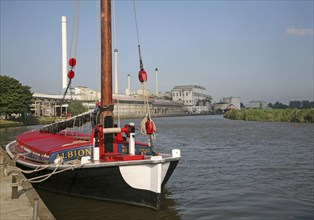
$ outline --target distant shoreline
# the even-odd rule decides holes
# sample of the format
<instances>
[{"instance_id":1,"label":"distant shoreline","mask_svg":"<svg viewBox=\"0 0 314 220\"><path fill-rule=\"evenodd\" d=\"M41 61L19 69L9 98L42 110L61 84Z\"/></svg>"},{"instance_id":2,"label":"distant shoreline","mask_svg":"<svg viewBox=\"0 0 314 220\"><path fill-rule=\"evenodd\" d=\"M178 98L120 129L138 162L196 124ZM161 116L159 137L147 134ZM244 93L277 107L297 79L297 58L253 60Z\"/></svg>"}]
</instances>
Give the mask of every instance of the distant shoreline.
<instances>
[{"instance_id":1,"label":"distant shoreline","mask_svg":"<svg viewBox=\"0 0 314 220\"><path fill-rule=\"evenodd\" d=\"M232 110L227 112L224 116L225 118L233 120L257 121L268 122L282 122L305 123L314 123L314 108L309 108L311 109L248 109Z\"/></svg>"},{"instance_id":2,"label":"distant shoreline","mask_svg":"<svg viewBox=\"0 0 314 220\"><path fill-rule=\"evenodd\" d=\"M21 118L10 120L0 119L0 128L18 127L21 126L40 125L52 123L54 122L53 118L40 118L30 117L32 118L19 119Z\"/></svg>"},{"instance_id":3,"label":"distant shoreline","mask_svg":"<svg viewBox=\"0 0 314 220\"><path fill-rule=\"evenodd\" d=\"M53 117L42 117L38 118L32 117L30 118L22 119L18 119L8 120L0 119L0 128L6 128L23 126L40 125L50 124L53 123L58 120L63 120L66 118L62 118L58 117L55 121ZM217 114L212 113L200 114L190 114L186 113L188 114L183 114L163 115L157 115L153 116L153 118L172 117L176 117L193 116L212 115L219 115ZM132 119L136 118L138 119L146 117L144 116L120 116L120 119ZM115 119L117 119L117 116L114 116Z\"/></svg>"}]
</instances>

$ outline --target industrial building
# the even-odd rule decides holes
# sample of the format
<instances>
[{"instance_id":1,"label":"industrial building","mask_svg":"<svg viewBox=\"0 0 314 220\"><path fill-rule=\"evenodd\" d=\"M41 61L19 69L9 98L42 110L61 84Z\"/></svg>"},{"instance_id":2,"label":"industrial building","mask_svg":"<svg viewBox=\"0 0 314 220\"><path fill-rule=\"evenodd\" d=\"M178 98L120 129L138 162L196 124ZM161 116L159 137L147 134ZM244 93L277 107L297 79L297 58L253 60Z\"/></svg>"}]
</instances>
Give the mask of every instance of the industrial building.
<instances>
[{"instance_id":1,"label":"industrial building","mask_svg":"<svg viewBox=\"0 0 314 220\"><path fill-rule=\"evenodd\" d=\"M33 99L34 101L31 107L31 111L35 117L46 117L66 115L69 113L68 110L69 103L73 100L79 100L86 106L90 109L94 109L98 100L100 100L100 93L86 87L80 87L82 86L73 88L74 94L72 95L66 95L64 100L62 101L63 95L55 95L39 93L33 93ZM144 99L143 96L135 94L133 95L113 94L113 101L115 105L114 110L114 115L122 117L140 117L146 114L145 113ZM183 104L174 102L170 100L157 99L153 96L149 96L149 100L148 101L152 116L160 116L181 115L186 113L186 109L184 108Z\"/></svg>"},{"instance_id":2,"label":"industrial building","mask_svg":"<svg viewBox=\"0 0 314 220\"><path fill-rule=\"evenodd\" d=\"M256 101L252 100L254 101L250 101L248 105L248 108L268 108L267 103L264 101Z\"/></svg>"},{"instance_id":3,"label":"industrial building","mask_svg":"<svg viewBox=\"0 0 314 220\"><path fill-rule=\"evenodd\" d=\"M187 110L188 113L197 114L207 113L211 112L212 108L212 98L211 96L206 94L206 90L204 87L197 85L181 85L179 86L175 86L172 90L171 92L172 96L172 101L179 103L181 103L186 106Z\"/></svg>"},{"instance_id":4,"label":"industrial building","mask_svg":"<svg viewBox=\"0 0 314 220\"><path fill-rule=\"evenodd\" d=\"M241 104L240 97L234 97L230 96L232 97L227 97L223 98L223 100L217 103L215 103L214 108L215 111L219 111L224 112L227 110L234 109L239 109L241 108Z\"/></svg>"},{"instance_id":5,"label":"industrial building","mask_svg":"<svg viewBox=\"0 0 314 220\"><path fill-rule=\"evenodd\" d=\"M203 87L198 85L183 85L181 86L175 86L172 90L172 99L174 102L178 102L183 104L186 105L191 106L196 105L198 100L203 100L207 98L206 91L207 90Z\"/></svg>"}]
</instances>

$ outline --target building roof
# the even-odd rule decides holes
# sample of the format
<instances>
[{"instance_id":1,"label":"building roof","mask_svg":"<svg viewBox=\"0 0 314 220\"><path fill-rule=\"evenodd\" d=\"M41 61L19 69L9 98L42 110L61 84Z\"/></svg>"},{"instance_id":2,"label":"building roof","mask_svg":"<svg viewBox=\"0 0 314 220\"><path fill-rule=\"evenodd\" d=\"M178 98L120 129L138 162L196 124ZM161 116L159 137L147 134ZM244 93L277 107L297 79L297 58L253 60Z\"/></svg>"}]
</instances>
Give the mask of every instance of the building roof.
<instances>
[{"instance_id":1,"label":"building roof","mask_svg":"<svg viewBox=\"0 0 314 220\"><path fill-rule=\"evenodd\" d=\"M176 86L172 89L175 90L179 90L183 89L188 90L192 90L194 88L206 90L205 87L197 85L183 85L179 86Z\"/></svg>"},{"instance_id":2,"label":"building roof","mask_svg":"<svg viewBox=\"0 0 314 220\"><path fill-rule=\"evenodd\" d=\"M156 99L155 99L153 103L154 106L185 106L181 103L174 102L170 100Z\"/></svg>"}]
</instances>

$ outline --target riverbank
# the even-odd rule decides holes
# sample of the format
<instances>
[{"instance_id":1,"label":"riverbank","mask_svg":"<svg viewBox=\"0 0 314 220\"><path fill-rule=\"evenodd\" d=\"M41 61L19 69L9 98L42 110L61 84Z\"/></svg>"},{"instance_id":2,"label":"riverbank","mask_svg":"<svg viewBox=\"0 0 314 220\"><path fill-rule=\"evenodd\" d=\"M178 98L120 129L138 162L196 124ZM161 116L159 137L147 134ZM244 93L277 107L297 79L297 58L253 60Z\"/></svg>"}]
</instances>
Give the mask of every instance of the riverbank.
<instances>
[{"instance_id":1,"label":"riverbank","mask_svg":"<svg viewBox=\"0 0 314 220\"><path fill-rule=\"evenodd\" d=\"M38 125L49 124L54 122L57 120L62 120L62 118L58 118L56 119L53 117L42 117L38 118L32 117L28 117L24 118L19 118L10 120L0 119L0 128L11 127L25 126L32 125Z\"/></svg>"},{"instance_id":2,"label":"riverbank","mask_svg":"<svg viewBox=\"0 0 314 220\"><path fill-rule=\"evenodd\" d=\"M310 123L314 123L314 110L313 108L311 109L248 109L232 110L227 112L224 117L228 119L237 120L255 121L274 122L287 122Z\"/></svg>"}]
</instances>

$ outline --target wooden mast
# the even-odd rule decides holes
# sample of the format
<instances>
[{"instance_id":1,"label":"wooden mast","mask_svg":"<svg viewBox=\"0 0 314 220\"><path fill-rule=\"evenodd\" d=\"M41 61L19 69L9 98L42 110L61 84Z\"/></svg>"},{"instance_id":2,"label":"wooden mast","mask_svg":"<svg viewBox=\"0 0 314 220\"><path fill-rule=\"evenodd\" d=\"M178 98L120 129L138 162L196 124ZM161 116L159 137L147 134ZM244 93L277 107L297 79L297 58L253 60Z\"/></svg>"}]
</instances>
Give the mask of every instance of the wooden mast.
<instances>
[{"instance_id":1,"label":"wooden mast","mask_svg":"<svg viewBox=\"0 0 314 220\"><path fill-rule=\"evenodd\" d=\"M101 102L102 106L107 106L111 104L112 104L112 54L111 19L111 0L102 0L101 3Z\"/></svg>"},{"instance_id":2,"label":"wooden mast","mask_svg":"<svg viewBox=\"0 0 314 220\"><path fill-rule=\"evenodd\" d=\"M113 106L110 106L113 104L112 97L112 44L111 21L111 0L101 0L101 103L102 107L106 108L106 110L102 112L102 122L104 128L110 128L114 127L113 120ZM104 134L104 152L113 152L113 134Z\"/></svg>"}]
</instances>

